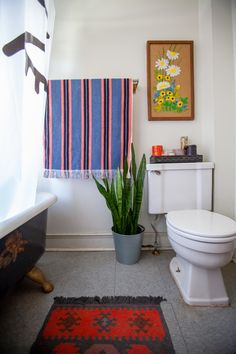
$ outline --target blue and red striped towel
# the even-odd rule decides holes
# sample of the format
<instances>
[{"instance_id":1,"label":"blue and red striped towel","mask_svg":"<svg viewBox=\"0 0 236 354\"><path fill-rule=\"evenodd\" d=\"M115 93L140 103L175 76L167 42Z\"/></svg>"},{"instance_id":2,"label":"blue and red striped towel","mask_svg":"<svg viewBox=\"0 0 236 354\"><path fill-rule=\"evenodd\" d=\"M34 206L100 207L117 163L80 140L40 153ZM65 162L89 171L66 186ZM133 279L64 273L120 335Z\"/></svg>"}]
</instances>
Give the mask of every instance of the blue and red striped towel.
<instances>
[{"instance_id":1,"label":"blue and red striped towel","mask_svg":"<svg viewBox=\"0 0 236 354\"><path fill-rule=\"evenodd\" d=\"M45 164L44 177L64 177L87 178L91 176L91 173L98 177L112 176L119 165L122 170L124 160L126 156L130 157L130 151L132 135L133 93L133 88L132 79L86 79L82 80L51 80L48 84L48 97L46 109L44 143L45 153L44 166Z\"/></svg>"}]
</instances>

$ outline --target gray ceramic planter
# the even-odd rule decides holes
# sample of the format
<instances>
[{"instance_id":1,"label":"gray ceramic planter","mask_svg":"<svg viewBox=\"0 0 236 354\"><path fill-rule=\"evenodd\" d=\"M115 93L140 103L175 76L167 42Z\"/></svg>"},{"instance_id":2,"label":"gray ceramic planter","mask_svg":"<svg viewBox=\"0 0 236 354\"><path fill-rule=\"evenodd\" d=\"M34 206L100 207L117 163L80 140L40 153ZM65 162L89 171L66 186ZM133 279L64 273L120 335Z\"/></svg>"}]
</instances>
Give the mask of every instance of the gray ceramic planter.
<instances>
[{"instance_id":1,"label":"gray ceramic planter","mask_svg":"<svg viewBox=\"0 0 236 354\"><path fill-rule=\"evenodd\" d=\"M116 254L116 258L119 263L130 265L137 263L140 257L144 231L145 230L143 226L139 225L140 233L133 235L127 235L119 234L115 232L112 230L115 249Z\"/></svg>"}]
</instances>

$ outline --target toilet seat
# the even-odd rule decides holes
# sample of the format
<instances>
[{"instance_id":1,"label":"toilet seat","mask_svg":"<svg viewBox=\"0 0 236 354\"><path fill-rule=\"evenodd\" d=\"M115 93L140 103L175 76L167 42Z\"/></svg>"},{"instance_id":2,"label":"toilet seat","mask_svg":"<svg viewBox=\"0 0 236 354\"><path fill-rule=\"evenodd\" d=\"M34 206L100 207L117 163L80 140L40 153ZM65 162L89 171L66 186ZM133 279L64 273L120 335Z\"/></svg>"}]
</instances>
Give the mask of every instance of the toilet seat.
<instances>
[{"instance_id":1,"label":"toilet seat","mask_svg":"<svg viewBox=\"0 0 236 354\"><path fill-rule=\"evenodd\" d=\"M228 217L206 210L198 210L182 210L172 211L168 213L166 217L167 221L167 225L173 229L178 234L186 238L198 241L212 243L217 243L228 242L236 239L236 222Z\"/></svg>"}]
</instances>

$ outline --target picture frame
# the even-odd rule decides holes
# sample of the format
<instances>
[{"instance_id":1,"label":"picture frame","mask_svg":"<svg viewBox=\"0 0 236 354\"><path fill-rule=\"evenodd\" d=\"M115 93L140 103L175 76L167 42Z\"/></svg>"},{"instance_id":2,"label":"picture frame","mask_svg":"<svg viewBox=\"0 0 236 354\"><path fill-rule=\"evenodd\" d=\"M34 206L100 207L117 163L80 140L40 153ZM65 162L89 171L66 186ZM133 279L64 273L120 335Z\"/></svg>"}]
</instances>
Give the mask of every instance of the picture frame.
<instances>
[{"instance_id":1,"label":"picture frame","mask_svg":"<svg viewBox=\"0 0 236 354\"><path fill-rule=\"evenodd\" d=\"M193 59L193 40L163 40L157 41L151 40L147 42L147 88L148 110L148 119L151 121L156 121L161 120L165 121L174 120L194 120L194 82Z\"/></svg>"}]
</instances>

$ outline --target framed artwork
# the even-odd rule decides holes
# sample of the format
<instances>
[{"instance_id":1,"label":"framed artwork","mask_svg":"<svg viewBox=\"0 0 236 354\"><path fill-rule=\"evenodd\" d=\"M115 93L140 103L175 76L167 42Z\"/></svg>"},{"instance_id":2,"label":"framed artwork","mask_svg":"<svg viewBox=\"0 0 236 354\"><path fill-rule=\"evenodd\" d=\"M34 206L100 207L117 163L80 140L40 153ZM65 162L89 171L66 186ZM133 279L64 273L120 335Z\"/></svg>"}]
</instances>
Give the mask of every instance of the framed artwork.
<instances>
[{"instance_id":1,"label":"framed artwork","mask_svg":"<svg viewBox=\"0 0 236 354\"><path fill-rule=\"evenodd\" d=\"M148 88L147 92L148 96L148 118L150 121L165 120L194 120L194 86L193 63L193 41L147 41L147 82Z\"/></svg>"}]
</instances>

